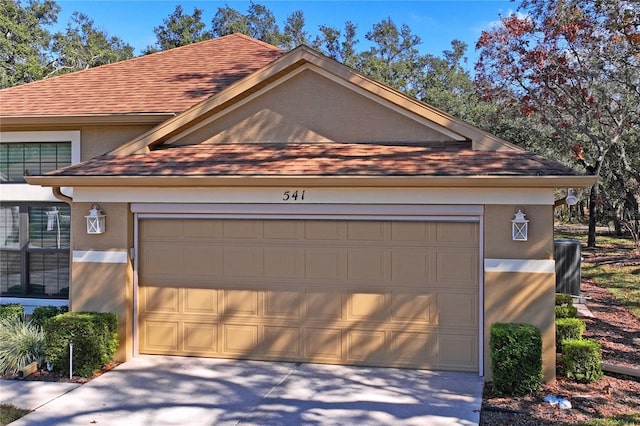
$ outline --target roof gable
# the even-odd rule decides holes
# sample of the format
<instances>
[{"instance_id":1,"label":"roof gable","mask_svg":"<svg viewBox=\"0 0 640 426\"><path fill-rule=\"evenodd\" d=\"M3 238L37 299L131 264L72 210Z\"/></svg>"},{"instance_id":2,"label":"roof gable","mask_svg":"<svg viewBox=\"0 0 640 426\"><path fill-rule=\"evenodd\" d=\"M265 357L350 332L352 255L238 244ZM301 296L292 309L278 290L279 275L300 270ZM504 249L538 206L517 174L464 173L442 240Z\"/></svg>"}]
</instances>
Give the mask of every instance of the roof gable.
<instances>
[{"instance_id":1,"label":"roof gable","mask_svg":"<svg viewBox=\"0 0 640 426\"><path fill-rule=\"evenodd\" d=\"M62 116L163 113L180 113L268 64L283 55L283 51L273 46L240 34L234 34L153 54L5 89L0 92L0 117L30 116Z\"/></svg>"},{"instance_id":2,"label":"roof gable","mask_svg":"<svg viewBox=\"0 0 640 426\"><path fill-rule=\"evenodd\" d=\"M372 130L359 135L357 140L350 136L341 136L354 124L354 120L342 123L343 133L330 134L322 129L321 120L325 120L324 125L326 131L331 122L335 126L339 112L334 112L332 116L327 116L329 104L327 94L321 89L310 96L302 92L295 101L291 98L298 92L303 91L305 82L323 80L326 90L340 86L342 93L356 94L369 106L355 112L357 117L370 120L362 122L362 130L366 130L368 125L381 125L371 109L383 107L388 115L419 126L408 136L397 129L406 130L404 125L396 123L396 132L384 132L370 141L387 142L469 141L474 149L503 150L521 150L515 146L430 106L366 77L343 65L320 54L305 46L301 46L219 93L193 107L176 117L168 120L145 134L111 152L118 155L145 152L165 144L192 144L206 142L237 142L224 137L224 132L233 134L242 125L256 128L265 123L276 123L282 116L275 111L273 101L270 108L254 111L253 115L245 113L242 120L230 121L227 127L216 124L241 108L254 106L258 99L288 87L289 98L281 98L281 102L305 104L308 118L310 113L315 116L317 126L308 126L300 122L300 117L283 124L284 128L280 133L296 129L318 141L361 142L367 138L367 134L377 134ZM273 135L259 142L282 142L287 140L268 139ZM353 108L357 102L352 95L351 100ZM308 142L313 140L304 139L293 142ZM333 104L338 110L342 105ZM290 110L299 111L294 105ZM291 113L286 119L292 120Z\"/></svg>"}]
</instances>

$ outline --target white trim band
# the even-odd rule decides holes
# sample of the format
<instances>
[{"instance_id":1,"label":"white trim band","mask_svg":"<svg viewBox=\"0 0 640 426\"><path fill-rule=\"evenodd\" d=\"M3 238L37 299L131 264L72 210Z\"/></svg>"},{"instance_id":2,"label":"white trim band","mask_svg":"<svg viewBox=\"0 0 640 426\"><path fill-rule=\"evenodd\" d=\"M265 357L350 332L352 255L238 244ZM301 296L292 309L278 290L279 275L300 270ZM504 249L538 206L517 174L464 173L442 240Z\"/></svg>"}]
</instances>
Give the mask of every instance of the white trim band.
<instances>
[{"instance_id":1,"label":"white trim band","mask_svg":"<svg viewBox=\"0 0 640 426\"><path fill-rule=\"evenodd\" d=\"M485 272L503 272L526 273L534 273L555 274L555 260L517 259L487 259L484 260Z\"/></svg>"},{"instance_id":2,"label":"white trim band","mask_svg":"<svg viewBox=\"0 0 640 426\"><path fill-rule=\"evenodd\" d=\"M78 263L105 263L126 264L128 261L128 255L127 251L101 251L91 250L85 251L73 250L73 262Z\"/></svg>"}]
</instances>

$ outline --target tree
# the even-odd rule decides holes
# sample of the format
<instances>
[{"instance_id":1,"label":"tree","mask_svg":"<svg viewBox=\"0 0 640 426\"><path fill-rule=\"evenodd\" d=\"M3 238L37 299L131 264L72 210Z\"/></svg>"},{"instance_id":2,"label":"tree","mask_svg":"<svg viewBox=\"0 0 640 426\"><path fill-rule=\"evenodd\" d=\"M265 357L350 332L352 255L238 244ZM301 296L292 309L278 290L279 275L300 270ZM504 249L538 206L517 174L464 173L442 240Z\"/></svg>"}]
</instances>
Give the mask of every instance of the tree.
<instances>
[{"instance_id":1,"label":"tree","mask_svg":"<svg viewBox=\"0 0 640 426\"><path fill-rule=\"evenodd\" d=\"M106 32L96 29L93 20L83 13L74 12L71 17L65 33L56 33L53 38L53 52L58 56L53 63L54 69L48 75L61 74L116 62L127 59L133 58L133 48L116 36L109 36Z\"/></svg>"},{"instance_id":2,"label":"tree","mask_svg":"<svg viewBox=\"0 0 640 426\"><path fill-rule=\"evenodd\" d=\"M212 20L211 36L215 38L237 33L248 35L250 35L248 17L227 5L224 8L220 7L217 11Z\"/></svg>"},{"instance_id":3,"label":"tree","mask_svg":"<svg viewBox=\"0 0 640 426\"><path fill-rule=\"evenodd\" d=\"M520 14L501 18L501 25L482 33L477 45L480 55L476 68L477 81L487 99L497 100L518 109L523 116L538 119L553 129L554 138L562 142L561 151L599 180L591 189L589 197L589 229L588 246L594 248L597 214L603 211L604 205L601 190L603 171L610 168L612 159L620 160L620 177L624 182L639 178L628 157L632 136L640 124L639 102L640 88L640 33L638 27L640 11L631 1L621 0L614 2L599 0L524 0L519 9Z\"/></svg>"},{"instance_id":4,"label":"tree","mask_svg":"<svg viewBox=\"0 0 640 426\"><path fill-rule=\"evenodd\" d=\"M19 0L0 0L0 88L31 82L43 78L46 72L47 54L51 39L51 35L45 26L56 23L60 7L52 0L31 0L24 7Z\"/></svg>"},{"instance_id":5,"label":"tree","mask_svg":"<svg viewBox=\"0 0 640 426\"><path fill-rule=\"evenodd\" d=\"M284 49L289 50L298 46L308 44L308 33L304 30L305 22L303 11L296 11L289 15L285 21L284 30L281 40L281 45Z\"/></svg>"},{"instance_id":6,"label":"tree","mask_svg":"<svg viewBox=\"0 0 640 426\"><path fill-rule=\"evenodd\" d=\"M164 24L154 28L154 32L156 36L156 45L148 47L142 54L147 54L162 50L166 50L205 40L209 37L205 30L206 24L201 21L203 10L194 7L193 14L185 14L181 5L177 5L173 13L167 18L163 20Z\"/></svg>"},{"instance_id":7,"label":"tree","mask_svg":"<svg viewBox=\"0 0 640 426\"><path fill-rule=\"evenodd\" d=\"M418 89L418 81L424 65L424 57L420 55L417 45L421 44L421 38L413 34L407 25L402 25L399 29L389 17L388 19L378 22L364 37L374 45L368 50L361 53L358 68L366 74L375 79L391 86L411 96L416 96Z\"/></svg>"},{"instance_id":8,"label":"tree","mask_svg":"<svg viewBox=\"0 0 640 426\"><path fill-rule=\"evenodd\" d=\"M334 27L330 27L323 25L319 26L320 35L316 36L312 45L315 49L321 51L326 55L331 58L346 65L354 68L358 67L358 55L355 50L356 46L359 42L356 37L357 27L353 22L347 21L344 28L344 32Z\"/></svg>"}]
</instances>

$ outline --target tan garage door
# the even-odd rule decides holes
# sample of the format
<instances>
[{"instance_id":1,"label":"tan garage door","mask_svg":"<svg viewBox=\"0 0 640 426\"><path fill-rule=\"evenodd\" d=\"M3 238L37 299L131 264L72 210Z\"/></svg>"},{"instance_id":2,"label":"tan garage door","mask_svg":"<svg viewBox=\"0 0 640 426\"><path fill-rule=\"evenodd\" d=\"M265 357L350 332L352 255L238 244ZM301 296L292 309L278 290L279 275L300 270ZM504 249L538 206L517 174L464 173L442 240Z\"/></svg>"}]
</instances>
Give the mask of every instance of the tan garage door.
<instances>
[{"instance_id":1,"label":"tan garage door","mask_svg":"<svg viewBox=\"0 0 640 426\"><path fill-rule=\"evenodd\" d=\"M162 219L143 219L140 224L139 303L139 349L141 353L292 361L478 371L478 225L474 223L367 221Z\"/></svg>"}]
</instances>

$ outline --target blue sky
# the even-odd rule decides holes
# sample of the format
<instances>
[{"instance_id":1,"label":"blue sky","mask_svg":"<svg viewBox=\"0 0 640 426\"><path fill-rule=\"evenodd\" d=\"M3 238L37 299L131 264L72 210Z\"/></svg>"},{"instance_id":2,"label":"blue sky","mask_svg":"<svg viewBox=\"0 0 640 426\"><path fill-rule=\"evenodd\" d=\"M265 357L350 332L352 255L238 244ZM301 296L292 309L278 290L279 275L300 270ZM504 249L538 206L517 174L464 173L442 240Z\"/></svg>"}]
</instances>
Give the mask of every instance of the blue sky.
<instances>
[{"instance_id":1,"label":"blue sky","mask_svg":"<svg viewBox=\"0 0 640 426\"><path fill-rule=\"evenodd\" d=\"M358 36L360 49L366 48L364 36L375 23L390 17L396 25L407 24L422 40L421 51L439 56L443 50L448 49L453 38L467 42L470 67L475 59L474 46L482 30L486 29L502 15L506 15L516 9L517 3L499 0L444 0L380 1L300 0L260 1L255 3L263 4L274 13L281 29L286 16L297 10L303 10L306 23L306 31L313 37L321 24L343 28L346 21L353 21L358 27ZM211 20L218 8L227 5L243 13L247 12L249 2L236 0L219 1L143 0L128 1L118 0L86 0L82 1L58 0L61 10L55 30L63 30L70 16L75 11L84 12L95 21L96 26L111 35L117 36L134 47L137 56L145 47L154 43L155 39L153 28L160 25L174 11L176 4L181 4L187 13L192 13L195 6L203 10L203 20L209 29Z\"/></svg>"}]
</instances>

